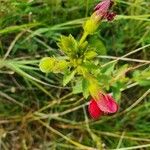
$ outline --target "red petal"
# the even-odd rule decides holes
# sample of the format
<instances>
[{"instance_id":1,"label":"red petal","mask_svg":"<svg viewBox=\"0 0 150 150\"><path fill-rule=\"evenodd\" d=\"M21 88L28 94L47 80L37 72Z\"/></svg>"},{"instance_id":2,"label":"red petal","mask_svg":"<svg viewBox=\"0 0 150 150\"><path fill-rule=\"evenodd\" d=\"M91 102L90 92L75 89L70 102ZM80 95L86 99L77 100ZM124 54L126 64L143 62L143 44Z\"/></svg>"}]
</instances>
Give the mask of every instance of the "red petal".
<instances>
[{"instance_id":1,"label":"red petal","mask_svg":"<svg viewBox=\"0 0 150 150\"><path fill-rule=\"evenodd\" d=\"M97 5L96 6L94 9L94 11L96 11L98 15L102 15L102 16L106 14L109 10L113 4L114 3L110 0L104 0Z\"/></svg>"},{"instance_id":2,"label":"red petal","mask_svg":"<svg viewBox=\"0 0 150 150\"><path fill-rule=\"evenodd\" d=\"M99 10L106 11L109 9L110 5L112 5L111 0L103 0L103 1L96 5L95 9L94 7L94 11L95 11Z\"/></svg>"},{"instance_id":3,"label":"red petal","mask_svg":"<svg viewBox=\"0 0 150 150\"><path fill-rule=\"evenodd\" d=\"M107 95L100 94L100 99L98 100L96 100L96 102L101 111L103 111L105 113L114 113L118 111L118 105L115 101L110 95L106 94Z\"/></svg>"},{"instance_id":4,"label":"red petal","mask_svg":"<svg viewBox=\"0 0 150 150\"><path fill-rule=\"evenodd\" d=\"M116 15L116 13L112 12L108 12L106 16L104 17L109 21L115 20L114 19Z\"/></svg>"},{"instance_id":5,"label":"red petal","mask_svg":"<svg viewBox=\"0 0 150 150\"><path fill-rule=\"evenodd\" d=\"M92 99L90 102L90 103L88 107L88 112L89 110L90 115L93 119L97 119L100 118L100 117L103 113L98 106L95 100Z\"/></svg>"}]
</instances>

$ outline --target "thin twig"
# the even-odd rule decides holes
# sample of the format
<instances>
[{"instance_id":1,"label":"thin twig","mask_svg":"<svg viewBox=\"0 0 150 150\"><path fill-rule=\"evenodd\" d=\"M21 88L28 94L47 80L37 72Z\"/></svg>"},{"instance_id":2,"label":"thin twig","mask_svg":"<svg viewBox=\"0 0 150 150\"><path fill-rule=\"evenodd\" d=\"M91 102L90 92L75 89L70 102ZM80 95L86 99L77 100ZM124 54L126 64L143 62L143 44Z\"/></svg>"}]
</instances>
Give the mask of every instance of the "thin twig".
<instances>
[{"instance_id":1,"label":"thin twig","mask_svg":"<svg viewBox=\"0 0 150 150\"><path fill-rule=\"evenodd\" d=\"M149 94L150 94L150 89L148 90L136 101L129 107L124 111L125 112L123 113L128 112L131 110L137 105Z\"/></svg>"},{"instance_id":2,"label":"thin twig","mask_svg":"<svg viewBox=\"0 0 150 150\"><path fill-rule=\"evenodd\" d=\"M10 101L22 107L27 107L25 106L21 103L17 101L13 98L4 93L0 91L0 96L4 97Z\"/></svg>"},{"instance_id":3,"label":"thin twig","mask_svg":"<svg viewBox=\"0 0 150 150\"><path fill-rule=\"evenodd\" d=\"M97 56L97 58L102 58L106 59L104 58L109 59L114 59L114 60L118 59L124 61L129 61L143 63L150 63L150 61L148 60L142 60L129 58L125 58L112 56L108 56L100 55L102 56Z\"/></svg>"},{"instance_id":4,"label":"thin twig","mask_svg":"<svg viewBox=\"0 0 150 150\"><path fill-rule=\"evenodd\" d=\"M107 63L101 66L103 67L108 65L109 64L117 62L118 60L122 60L121 59L131 55L141 50L150 46L150 44L146 45L137 49L134 50L126 54L121 57L119 57L116 59Z\"/></svg>"},{"instance_id":5,"label":"thin twig","mask_svg":"<svg viewBox=\"0 0 150 150\"><path fill-rule=\"evenodd\" d=\"M70 143L84 150L97 150L95 148L89 147L81 144L75 141L74 141L61 133L50 126L46 123L40 120L38 120L38 122L54 133L60 136Z\"/></svg>"}]
</instances>

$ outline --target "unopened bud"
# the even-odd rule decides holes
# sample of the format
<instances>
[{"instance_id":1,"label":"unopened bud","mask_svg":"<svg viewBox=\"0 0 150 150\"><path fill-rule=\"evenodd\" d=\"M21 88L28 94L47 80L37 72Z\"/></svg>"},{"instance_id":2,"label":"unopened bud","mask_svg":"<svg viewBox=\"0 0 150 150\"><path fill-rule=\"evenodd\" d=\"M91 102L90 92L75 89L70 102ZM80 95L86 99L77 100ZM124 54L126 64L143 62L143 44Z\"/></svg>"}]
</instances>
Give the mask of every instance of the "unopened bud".
<instances>
[{"instance_id":1,"label":"unopened bud","mask_svg":"<svg viewBox=\"0 0 150 150\"><path fill-rule=\"evenodd\" d=\"M51 72L54 66L56 60L54 59L56 58L46 57L44 59L43 57L41 61L40 62L39 67L42 72L46 73Z\"/></svg>"},{"instance_id":2,"label":"unopened bud","mask_svg":"<svg viewBox=\"0 0 150 150\"><path fill-rule=\"evenodd\" d=\"M88 19L85 23L83 27L85 32L89 34L93 34L97 29L99 25L98 21L92 16L91 15L90 19Z\"/></svg>"}]
</instances>

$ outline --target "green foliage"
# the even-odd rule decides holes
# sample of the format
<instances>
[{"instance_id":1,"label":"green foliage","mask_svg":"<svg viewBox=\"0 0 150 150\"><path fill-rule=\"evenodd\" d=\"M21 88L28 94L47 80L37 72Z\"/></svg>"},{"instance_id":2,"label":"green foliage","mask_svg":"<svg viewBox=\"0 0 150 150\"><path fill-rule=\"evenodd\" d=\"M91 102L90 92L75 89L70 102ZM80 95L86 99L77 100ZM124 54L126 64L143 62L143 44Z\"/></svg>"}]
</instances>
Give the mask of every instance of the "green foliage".
<instances>
[{"instance_id":1,"label":"green foliage","mask_svg":"<svg viewBox=\"0 0 150 150\"><path fill-rule=\"evenodd\" d=\"M63 82L63 84L64 86L68 84L72 79L73 81L73 79L75 75L76 71L75 70L73 71L68 73L67 71L64 75Z\"/></svg>"},{"instance_id":2,"label":"green foliage","mask_svg":"<svg viewBox=\"0 0 150 150\"><path fill-rule=\"evenodd\" d=\"M137 82L139 82L137 83L141 86L150 86L150 70L149 69L142 71L136 70L133 75L133 79Z\"/></svg>"},{"instance_id":3,"label":"green foliage","mask_svg":"<svg viewBox=\"0 0 150 150\"><path fill-rule=\"evenodd\" d=\"M77 81L76 81L74 86L73 87L73 92L72 90L73 94L78 94L83 92L82 83L82 78L78 78Z\"/></svg>"},{"instance_id":4,"label":"green foliage","mask_svg":"<svg viewBox=\"0 0 150 150\"><path fill-rule=\"evenodd\" d=\"M93 11L94 6L97 4L98 0L0 0L0 100L0 145L1 149L16 149L42 149L46 150L53 149L69 150L82 149L99 149L98 145L103 145L105 149L138 149L149 149L150 135L149 121L150 117L149 88L150 84L149 77L149 52L150 42L149 33L150 20L148 0L144 0L124 1L116 0L114 8L117 16L114 21L107 23L103 21L100 26L100 31L93 35L94 28L87 27L91 34L81 41L80 41L83 31L81 28ZM84 100L91 95L89 89L90 84L98 86L106 92L114 94L112 95L120 104L118 113L112 116L100 118L100 120L92 121L84 109L87 109L87 101ZM61 33L74 44L67 43L70 48L69 51L75 53L69 57L64 49L58 49L56 42L60 40ZM40 59L48 56L48 63L42 63L48 73L42 73L39 69ZM50 59L55 59L53 66L51 66ZM64 77L67 86L62 86ZM123 56L132 52L133 55ZM92 77L93 81L89 82ZM74 59L70 59L73 55ZM76 74L73 73L76 69Z\"/></svg>"},{"instance_id":5,"label":"green foliage","mask_svg":"<svg viewBox=\"0 0 150 150\"><path fill-rule=\"evenodd\" d=\"M88 60L95 58L97 55L97 53L93 50L89 50L86 52L85 52L84 56L85 54L85 59L89 59Z\"/></svg>"},{"instance_id":6,"label":"green foliage","mask_svg":"<svg viewBox=\"0 0 150 150\"><path fill-rule=\"evenodd\" d=\"M82 82L82 89L83 95L85 98L89 98L88 97L90 93L88 92L90 92L89 89L89 81L87 79L83 79Z\"/></svg>"},{"instance_id":7,"label":"green foliage","mask_svg":"<svg viewBox=\"0 0 150 150\"><path fill-rule=\"evenodd\" d=\"M101 39L100 41L100 38L98 36L94 35L92 36L91 36L89 40L89 44L90 46L95 48L96 53L99 55L106 55L107 50L106 49L106 48L103 43Z\"/></svg>"},{"instance_id":8,"label":"green foliage","mask_svg":"<svg viewBox=\"0 0 150 150\"><path fill-rule=\"evenodd\" d=\"M60 73L65 71L63 70L66 70L65 75L64 73L63 84L64 86L68 84L70 81L74 79L76 73L81 76L82 79L86 78L86 80L89 80L89 84L85 86L82 86L82 90L83 94L85 97L86 99L89 95L89 93L94 97L98 97L98 94L100 91L99 85L97 80L93 74L93 76L91 75L94 69L95 71L98 69L93 60L97 55L97 54L94 48L91 48L91 46L89 46L87 41L85 41L87 34L84 33L82 37L79 42L70 34L69 36L61 36L59 41L57 45L59 46L61 52L63 52L66 56L67 63L64 59L64 61L60 63L58 60L57 60L53 58L45 58L41 60L40 65L39 65L42 72L49 73L47 72ZM91 60L91 62L88 61ZM67 69L68 67L68 70L65 69ZM73 68L73 72L72 70Z\"/></svg>"},{"instance_id":9,"label":"green foliage","mask_svg":"<svg viewBox=\"0 0 150 150\"><path fill-rule=\"evenodd\" d=\"M101 73L105 73L103 74L110 76L113 72L115 67L115 63L110 63L108 64L103 67L102 66Z\"/></svg>"},{"instance_id":10,"label":"green foliage","mask_svg":"<svg viewBox=\"0 0 150 150\"><path fill-rule=\"evenodd\" d=\"M83 93L83 96L86 98L88 98L90 93L89 92L89 81L87 79L83 78L78 78L74 86L73 87L73 94L76 94Z\"/></svg>"},{"instance_id":11,"label":"green foliage","mask_svg":"<svg viewBox=\"0 0 150 150\"><path fill-rule=\"evenodd\" d=\"M61 36L60 41L58 44L59 47L61 51L64 51L62 52L67 53L65 54L71 57L75 57L76 54L78 50L78 46L76 41L72 35L67 36L69 37L65 36Z\"/></svg>"}]
</instances>

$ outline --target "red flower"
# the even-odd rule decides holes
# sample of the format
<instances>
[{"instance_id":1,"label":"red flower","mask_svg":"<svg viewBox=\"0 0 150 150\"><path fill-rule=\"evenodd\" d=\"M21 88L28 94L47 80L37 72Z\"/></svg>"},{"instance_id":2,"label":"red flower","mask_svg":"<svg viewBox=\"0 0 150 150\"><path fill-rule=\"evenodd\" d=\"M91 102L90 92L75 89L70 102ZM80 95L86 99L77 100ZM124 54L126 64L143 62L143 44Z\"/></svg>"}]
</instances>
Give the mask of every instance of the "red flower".
<instances>
[{"instance_id":1,"label":"red flower","mask_svg":"<svg viewBox=\"0 0 150 150\"><path fill-rule=\"evenodd\" d=\"M100 94L99 98L100 99L96 100L92 98L90 101L90 103L88 107L88 110L92 118L96 119L101 118L99 117L105 114L109 114L116 113L118 110L118 105L112 97L108 94L104 95L105 94Z\"/></svg>"},{"instance_id":2,"label":"red flower","mask_svg":"<svg viewBox=\"0 0 150 150\"><path fill-rule=\"evenodd\" d=\"M98 106L95 100L92 99L90 102L89 107L88 105L88 110L92 118L97 119L103 114L103 113L99 107Z\"/></svg>"},{"instance_id":3,"label":"red flower","mask_svg":"<svg viewBox=\"0 0 150 150\"><path fill-rule=\"evenodd\" d=\"M110 11L110 10L114 3L112 0L104 0L97 5L96 6L94 9L94 10L96 14L96 15L101 17L101 19L107 19L108 21L112 21L116 15L115 13L111 12Z\"/></svg>"}]
</instances>

